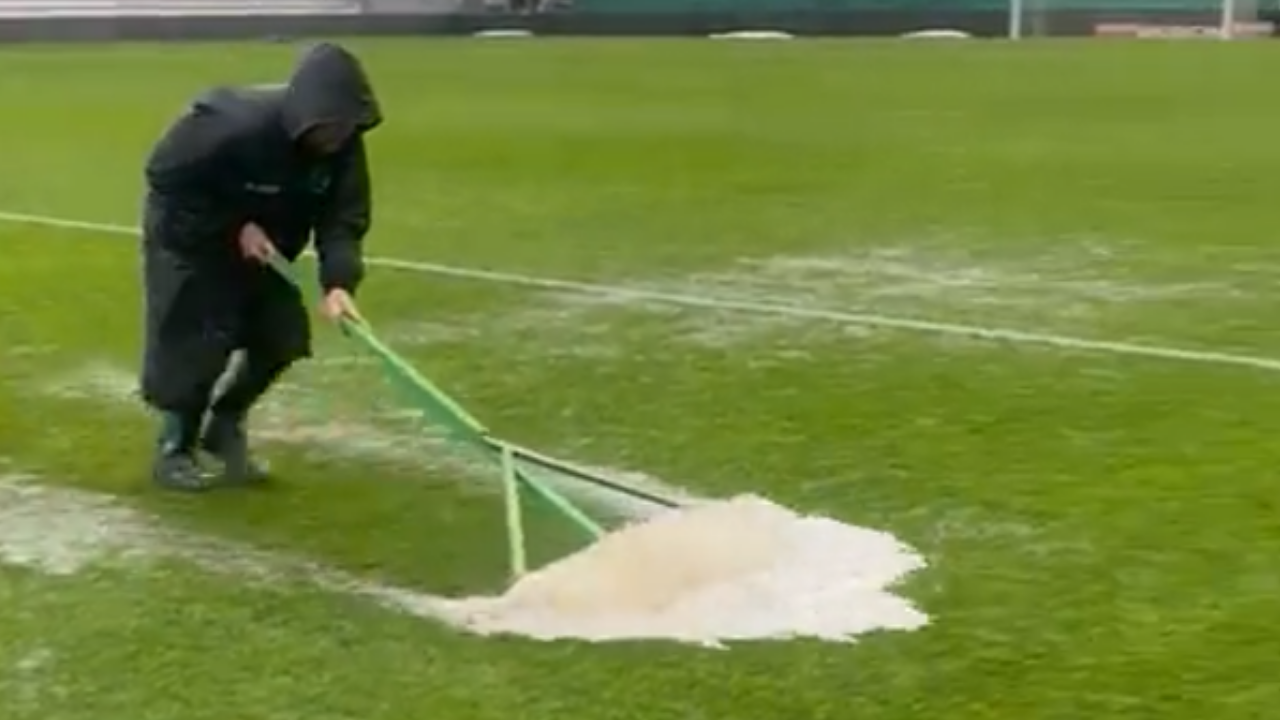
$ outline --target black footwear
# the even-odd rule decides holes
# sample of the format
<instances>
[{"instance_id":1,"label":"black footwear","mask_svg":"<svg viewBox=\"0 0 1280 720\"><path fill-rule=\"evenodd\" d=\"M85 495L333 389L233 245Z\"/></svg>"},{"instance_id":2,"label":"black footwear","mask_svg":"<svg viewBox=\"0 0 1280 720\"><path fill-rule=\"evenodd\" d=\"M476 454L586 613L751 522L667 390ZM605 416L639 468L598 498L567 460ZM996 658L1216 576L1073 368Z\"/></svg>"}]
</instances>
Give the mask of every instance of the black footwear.
<instances>
[{"instance_id":1,"label":"black footwear","mask_svg":"<svg viewBox=\"0 0 1280 720\"><path fill-rule=\"evenodd\" d=\"M193 449L192 423L190 419L174 413L166 413L163 417L151 473L153 483L162 488L186 492L201 492L211 488L210 478L198 464Z\"/></svg>"},{"instance_id":2,"label":"black footwear","mask_svg":"<svg viewBox=\"0 0 1280 720\"><path fill-rule=\"evenodd\" d=\"M265 468L253 460L249 450L247 437L242 419L231 416L214 414L210 419L200 440L200 447L223 464L223 479L226 483L235 485L258 484L270 479Z\"/></svg>"},{"instance_id":3,"label":"black footwear","mask_svg":"<svg viewBox=\"0 0 1280 720\"><path fill-rule=\"evenodd\" d=\"M199 465L193 455L185 452L159 452L153 463L152 480L156 485L165 489L187 492L201 492L211 489L210 478Z\"/></svg>"}]
</instances>

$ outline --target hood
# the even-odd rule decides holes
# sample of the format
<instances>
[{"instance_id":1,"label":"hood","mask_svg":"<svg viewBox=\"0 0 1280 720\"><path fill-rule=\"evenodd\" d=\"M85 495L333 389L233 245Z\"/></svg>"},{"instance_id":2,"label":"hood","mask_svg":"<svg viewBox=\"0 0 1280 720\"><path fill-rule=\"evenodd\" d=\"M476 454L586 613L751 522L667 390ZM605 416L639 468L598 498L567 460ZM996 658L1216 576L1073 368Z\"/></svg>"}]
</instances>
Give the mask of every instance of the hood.
<instances>
[{"instance_id":1,"label":"hood","mask_svg":"<svg viewBox=\"0 0 1280 720\"><path fill-rule=\"evenodd\" d=\"M331 43L322 43L309 48L296 64L285 91L284 120L287 132L295 141L309 129L325 121L353 122L361 132L371 130L382 122L382 118L379 105L359 60L345 48Z\"/></svg>"}]
</instances>

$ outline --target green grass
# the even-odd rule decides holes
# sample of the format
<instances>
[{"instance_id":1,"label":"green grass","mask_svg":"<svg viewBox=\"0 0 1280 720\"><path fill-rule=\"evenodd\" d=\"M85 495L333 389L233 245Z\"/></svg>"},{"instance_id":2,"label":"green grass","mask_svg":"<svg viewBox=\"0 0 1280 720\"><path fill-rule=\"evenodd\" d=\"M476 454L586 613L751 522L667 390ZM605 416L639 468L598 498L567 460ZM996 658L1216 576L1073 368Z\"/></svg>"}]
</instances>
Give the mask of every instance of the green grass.
<instances>
[{"instance_id":1,"label":"green grass","mask_svg":"<svg viewBox=\"0 0 1280 720\"><path fill-rule=\"evenodd\" d=\"M1273 606L1280 583L1280 525L1274 482L1280 377L1268 371L700 309L595 303L513 285L374 268L361 303L403 352L499 432L577 459L653 473L709 496L756 491L795 507L895 532L931 562L901 589L933 618L923 631L869 635L857 644L750 643L723 654L660 643L593 645L478 638L304 583L260 585L175 560L105 564L69 577L0 569L0 718L388 718L735 720L1074 718L1265 718L1280 701ZM483 43L358 41L376 80L389 122L372 138L378 213L370 253L536 275L1277 358L1273 174L1280 163L1270 44L1002 44L589 42ZM383 412L395 403L370 367L312 363L281 392L271 456L286 478L273 490L190 499L157 495L144 482L151 426L138 406L86 380L126 387L138 353L137 251L128 237L3 223L0 269L0 458L49 482L110 494L179 528L314 560L364 576L436 593L495 591L503 581L502 515L494 488L426 446L407 452L414 430ZM283 45L2 48L0 210L127 224L136 223L143 153L164 124L206 82L274 80L290 64ZM328 420L402 446L373 459L300 436ZM532 531L540 563L578 543L554 517L534 513ZM321 358L359 355L335 333L324 333Z\"/></svg>"}]
</instances>

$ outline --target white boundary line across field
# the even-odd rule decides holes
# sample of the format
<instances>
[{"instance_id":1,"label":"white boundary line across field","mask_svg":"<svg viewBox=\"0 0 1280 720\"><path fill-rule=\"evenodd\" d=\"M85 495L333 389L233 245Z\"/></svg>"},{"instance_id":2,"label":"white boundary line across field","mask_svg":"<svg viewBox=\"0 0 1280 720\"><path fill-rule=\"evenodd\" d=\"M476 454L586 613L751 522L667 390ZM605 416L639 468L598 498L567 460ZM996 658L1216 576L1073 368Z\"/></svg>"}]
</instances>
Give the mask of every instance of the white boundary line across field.
<instances>
[{"instance_id":1,"label":"white boundary line across field","mask_svg":"<svg viewBox=\"0 0 1280 720\"><path fill-rule=\"evenodd\" d=\"M1019 344L1049 346L1062 349L1176 360L1206 364L1240 366L1280 372L1280 359L1204 350L1183 349L1154 345L1092 339L995 327L980 326L793 305L782 302L747 301L693 294L675 293L577 281L388 257L373 256L366 259L369 264L399 270L511 285L576 292L622 299L642 300L680 306L823 321L860 326L921 332ZM136 236L140 230L126 225L69 219L42 215L0 211L0 222L35 225L99 233Z\"/></svg>"}]
</instances>

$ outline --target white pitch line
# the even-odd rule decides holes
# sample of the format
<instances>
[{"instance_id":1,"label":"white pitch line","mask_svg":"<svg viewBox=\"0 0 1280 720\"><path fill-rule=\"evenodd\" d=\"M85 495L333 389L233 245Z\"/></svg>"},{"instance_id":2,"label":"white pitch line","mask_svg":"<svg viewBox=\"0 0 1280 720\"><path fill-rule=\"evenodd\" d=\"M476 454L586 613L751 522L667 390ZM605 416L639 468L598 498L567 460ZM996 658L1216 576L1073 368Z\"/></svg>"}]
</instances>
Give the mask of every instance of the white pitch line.
<instances>
[{"instance_id":1,"label":"white pitch line","mask_svg":"<svg viewBox=\"0 0 1280 720\"><path fill-rule=\"evenodd\" d=\"M367 264L406 271L544 289L563 290L623 299L642 300L680 306L823 321L858 326L912 331L1018 344L1047 346L1076 351L1084 351L1243 367L1280 372L1280 359L1206 350L1183 349L1163 346L1091 339L994 327L988 327L793 305L777 302L750 301L591 283L388 257L371 256L366 258ZM101 233L136 236L139 228L117 224L75 220L41 215L0 211L0 222L36 225Z\"/></svg>"}]
</instances>

